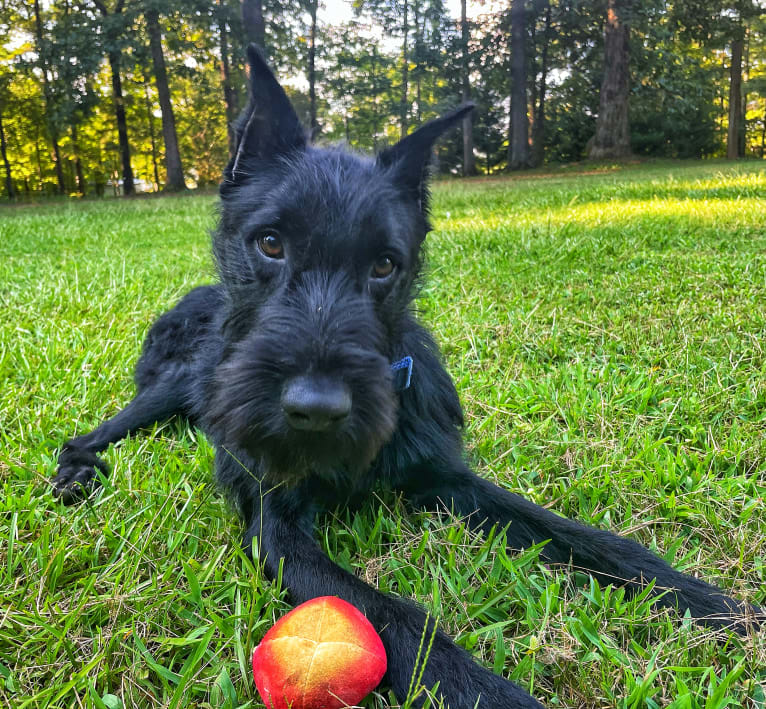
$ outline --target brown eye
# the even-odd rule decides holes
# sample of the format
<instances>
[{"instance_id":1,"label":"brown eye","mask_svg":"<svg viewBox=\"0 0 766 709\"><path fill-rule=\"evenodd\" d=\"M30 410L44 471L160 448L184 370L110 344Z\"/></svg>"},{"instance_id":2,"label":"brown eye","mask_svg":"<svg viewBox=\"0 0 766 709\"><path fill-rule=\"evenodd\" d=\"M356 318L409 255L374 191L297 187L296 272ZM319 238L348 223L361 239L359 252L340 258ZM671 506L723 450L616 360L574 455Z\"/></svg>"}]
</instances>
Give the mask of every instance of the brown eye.
<instances>
[{"instance_id":1,"label":"brown eye","mask_svg":"<svg viewBox=\"0 0 766 709\"><path fill-rule=\"evenodd\" d=\"M393 273L395 267L393 262L389 256L383 256L376 260L373 266L372 274L373 278L381 279L385 279Z\"/></svg>"},{"instance_id":2,"label":"brown eye","mask_svg":"<svg viewBox=\"0 0 766 709\"><path fill-rule=\"evenodd\" d=\"M280 259L284 258L284 251L281 239L275 232L267 232L259 237L257 241L259 247L263 254L272 259Z\"/></svg>"}]
</instances>

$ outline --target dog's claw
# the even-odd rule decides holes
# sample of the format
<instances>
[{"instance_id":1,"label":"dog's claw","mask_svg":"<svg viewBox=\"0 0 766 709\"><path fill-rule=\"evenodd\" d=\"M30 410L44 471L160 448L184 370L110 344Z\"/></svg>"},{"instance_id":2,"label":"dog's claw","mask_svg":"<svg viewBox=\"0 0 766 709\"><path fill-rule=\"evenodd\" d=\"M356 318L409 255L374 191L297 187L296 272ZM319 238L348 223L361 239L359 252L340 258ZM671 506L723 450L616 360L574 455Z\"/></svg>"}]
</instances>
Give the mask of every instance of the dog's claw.
<instances>
[{"instance_id":1,"label":"dog's claw","mask_svg":"<svg viewBox=\"0 0 766 709\"><path fill-rule=\"evenodd\" d=\"M108 469L105 463L96 455L87 450L65 447L59 457L59 465L57 473L51 482L54 495L67 505L81 501L87 498L101 483L97 472L108 473Z\"/></svg>"}]
</instances>

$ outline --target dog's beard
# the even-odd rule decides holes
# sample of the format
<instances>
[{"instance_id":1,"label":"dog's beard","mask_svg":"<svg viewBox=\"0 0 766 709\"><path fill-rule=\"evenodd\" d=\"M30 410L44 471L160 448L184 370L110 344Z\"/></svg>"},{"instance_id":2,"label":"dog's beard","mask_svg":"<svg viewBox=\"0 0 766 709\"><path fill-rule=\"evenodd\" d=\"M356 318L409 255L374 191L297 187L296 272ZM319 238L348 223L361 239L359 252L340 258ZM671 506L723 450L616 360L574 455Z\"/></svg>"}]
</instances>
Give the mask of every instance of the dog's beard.
<instances>
[{"instance_id":1,"label":"dog's beard","mask_svg":"<svg viewBox=\"0 0 766 709\"><path fill-rule=\"evenodd\" d=\"M234 347L229 357L218 366L213 380L209 424L220 445L245 450L255 461L263 478L269 483L294 485L314 475L339 484L350 483L367 471L381 448L391 437L396 425L398 402L392 386L389 364L383 356L374 352L356 350L347 357L339 356L338 368L351 392L352 408L348 417L336 431L321 432L296 430L288 424L280 403L282 388L286 380L301 373L278 343L265 334L250 336Z\"/></svg>"}]
</instances>

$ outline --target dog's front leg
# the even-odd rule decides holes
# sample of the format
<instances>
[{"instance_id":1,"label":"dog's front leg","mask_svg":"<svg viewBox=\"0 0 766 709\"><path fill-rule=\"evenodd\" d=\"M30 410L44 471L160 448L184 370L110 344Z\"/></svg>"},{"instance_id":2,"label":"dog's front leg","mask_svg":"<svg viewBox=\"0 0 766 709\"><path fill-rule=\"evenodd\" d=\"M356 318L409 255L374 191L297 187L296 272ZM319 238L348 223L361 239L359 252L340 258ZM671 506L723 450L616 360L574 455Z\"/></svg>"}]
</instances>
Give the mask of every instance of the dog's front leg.
<instances>
[{"instance_id":1,"label":"dog's front leg","mask_svg":"<svg viewBox=\"0 0 766 709\"><path fill-rule=\"evenodd\" d=\"M450 709L541 709L541 705L519 687L476 664L467 652L455 645L420 609L410 602L382 594L332 562L321 550L312 535L313 510L309 500L297 491L274 490L252 501L252 520L245 537L245 545L248 550L256 549L269 575L275 577L283 559L282 578L294 603L300 603L315 597L327 595L338 596L360 609L368 618L381 636L388 656L388 670L383 683L392 687L398 700L404 703L414 672L425 661L422 684L429 689L438 683L438 694L443 696ZM417 654L425 628L426 645L433 635L433 644L427 658ZM422 693L414 706L423 705Z\"/></svg>"},{"instance_id":2,"label":"dog's front leg","mask_svg":"<svg viewBox=\"0 0 766 709\"><path fill-rule=\"evenodd\" d=\"M561 517L517 495L500 488L472 472L460 460L431 462L412 470L401 487L414 504L431 508L441 507L467 518L471 526L485 531L495 525L507 528L508 546L519 550L546 541L541 557L548 563L574 566L591 574L601 583L622 585L632 592L643 589L649 581L655 580L654 593L658 595L657 604L677 608L682 612L688 609L693 617L704 624L715 627L730 627L741 633L763 622L764 616L761 610L729 597L721 590L696 578L682 574L635 541Z\"/></svg>"}]
</instances>

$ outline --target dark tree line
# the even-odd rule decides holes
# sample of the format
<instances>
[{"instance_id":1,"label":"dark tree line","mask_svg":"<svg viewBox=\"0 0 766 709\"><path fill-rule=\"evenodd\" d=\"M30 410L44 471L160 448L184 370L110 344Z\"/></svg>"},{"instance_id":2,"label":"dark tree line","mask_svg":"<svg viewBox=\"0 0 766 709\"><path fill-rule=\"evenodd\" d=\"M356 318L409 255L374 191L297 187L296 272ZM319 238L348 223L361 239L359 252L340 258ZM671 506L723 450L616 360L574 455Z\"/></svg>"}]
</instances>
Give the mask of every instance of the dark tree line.
<instances>
[{"instance_id":1,"label":"dark tree line","mask_svg":"<svg viewBox=\"0 0 766 709\"><path fill-rule=\"evenodd\" d=\"M178 190L215 183L233 147L230 126L245 101L244 47L253 40L266 49L316 140L344 140L361 149L376 149L406 134L412 127L463 101L475 101L478 110L463 122L463 130L439 149L438 168L469 175L584 159L620 159L631 156L763 158L766 139L766 11L761 0L510 0L483 3L478 10L462 0L460 17L449 17L442 0L352 0L341 22L318 0L60 0L54 3L7 1L0 4L0 31L7 39L0 54L0 152L3 194L118 192L129 195L138 190Z\"/></svg>"}]
</instances>

